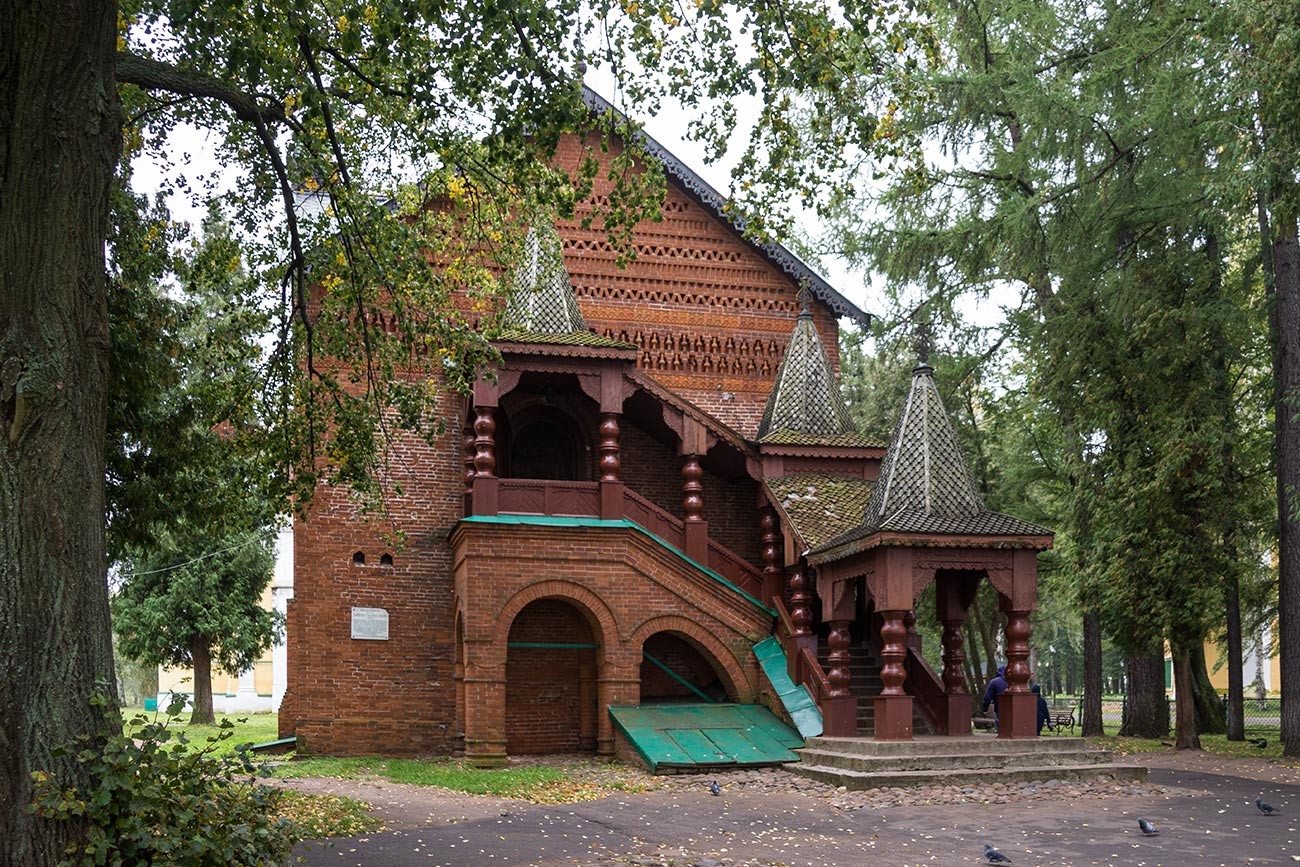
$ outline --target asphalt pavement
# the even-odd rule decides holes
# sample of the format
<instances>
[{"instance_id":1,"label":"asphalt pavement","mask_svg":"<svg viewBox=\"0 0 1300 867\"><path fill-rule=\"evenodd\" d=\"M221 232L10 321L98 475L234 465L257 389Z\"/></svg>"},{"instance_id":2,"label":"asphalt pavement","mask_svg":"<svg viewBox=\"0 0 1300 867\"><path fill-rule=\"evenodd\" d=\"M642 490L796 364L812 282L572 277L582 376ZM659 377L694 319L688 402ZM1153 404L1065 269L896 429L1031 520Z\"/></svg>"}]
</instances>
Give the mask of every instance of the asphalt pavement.
<instances>
[{"instance_id":1,"label":"asphalt pavement","mask_svg":"<svg viewBox=\"0 0 1300 867\"><path fill-rule=\"evenodd\" d=\"M600 800L556 807L391 786L351 793L375 803L389 830L377 833L305 844L300 851L309 867L460 867L464 865L637 865L641 867L795 867L799 865L850 865L854 867L981 864L984 842L993 843L1017 865L1133 865L1137 867L1181 867L1185 865L1275 865L1300 863L1300 787L1291 773L1269 780L1177 768L1153 768L1148 781L1166 787L1166 795L1052 800L996 805L970 803L843 810L820 798L798 793L735 792L713 797L704 778L695 789L612 795ZM1279 816L1262 816L1253 801L1261 796L1282 810ZM1158 825L1159 836L1143 837L1136 825L1139 815Z\"/></svg>"}]
</instances>

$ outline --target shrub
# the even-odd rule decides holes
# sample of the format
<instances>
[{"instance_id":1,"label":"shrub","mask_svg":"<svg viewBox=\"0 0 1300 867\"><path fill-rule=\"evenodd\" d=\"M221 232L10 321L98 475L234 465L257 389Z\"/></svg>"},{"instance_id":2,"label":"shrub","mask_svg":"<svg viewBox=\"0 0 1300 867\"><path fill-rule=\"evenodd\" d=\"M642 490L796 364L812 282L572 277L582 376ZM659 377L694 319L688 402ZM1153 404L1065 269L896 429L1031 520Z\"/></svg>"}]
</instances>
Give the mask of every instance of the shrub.
<instances>
[{"instance_id":1,"label":"shrub","mask_svg":"<svg viewBox=\"0 0 1300 867\"><path fill-rule=\"evenodd\" d=\"M292 821L275 817L282 792L255 782L255 769L244 749L218 756L217 745L233 735L228 720L202 749L193 749L184 733L172 733L165 724L139 714L129 722L130 736L123 734L123 722L114 705L101 695L91 699L104 721L98 736L81 736L76 744L61 751L89 770L92 782L84 789L65 787L56 776L38 771L33 774L36 785L35 814L52 821L82 821L89 826L84 840L69 845L63 866L164 864L203 867L210 865L281 865L287 861L292 846L304 836Z\"/></svg>"}]
</instances>

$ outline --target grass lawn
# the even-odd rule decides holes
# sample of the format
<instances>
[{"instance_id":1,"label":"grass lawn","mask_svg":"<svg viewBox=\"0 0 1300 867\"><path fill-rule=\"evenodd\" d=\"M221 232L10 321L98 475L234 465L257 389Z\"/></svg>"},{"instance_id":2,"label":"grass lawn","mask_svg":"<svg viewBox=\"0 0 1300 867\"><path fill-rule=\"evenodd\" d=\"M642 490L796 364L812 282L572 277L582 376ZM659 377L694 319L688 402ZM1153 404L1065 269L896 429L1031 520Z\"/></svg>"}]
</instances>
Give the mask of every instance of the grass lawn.
<instances>
[{"instance_id":1,"label":"grass lawn","mask_svg":"<svg viewBox=\"0 0 1300 867\"><path fill-rule=\"evenodd\" d=\"M613 765L594 762L562 765L534 764L490 770L474 768L462 762L443 758L423 759L395 759L370 756L342 758L307 758L277 766L272 773L278 778L321 776L349 779L374 779L424 786L432 786L460 792L528 800L537 803L570 803L598 798L612 791L640 791L648 787L641 774Z\"/></svg>"},{"instance_id":2,"label":"grass lawn","mask_svg":"<svg viewBox=\"0 0 1300 867\"><path fill-rule=\"evenodd\" d=\"M289 790L285 790L279 803L278 816L297 823L307 839L350 836L383 829L382 823L369 812L371 805L355 799L332 795L310 794Z\"/></svg>"},{"instance_id":3,"label":"grass lawn","mask_svg":"<svg viewBox=\"0 0 1300 867\"><path fill-rule=\"evenodd\" d=\"M138 708L123 709L123 715L129 726L137 717L144 716L148 722L166 723L168 730L174 734L183 733L195 747L202 749L210 745L209 739L217 738L224 730L221 722L229 721L231 736L215 744L214 754L232 753L236 746L247 743L258 744L278 739L278 715L270 712L254 713L216 714L217 725L188 725L190 715L188 711L170 718L163 712L146 712Z\"/></svg>"}]
</instances>

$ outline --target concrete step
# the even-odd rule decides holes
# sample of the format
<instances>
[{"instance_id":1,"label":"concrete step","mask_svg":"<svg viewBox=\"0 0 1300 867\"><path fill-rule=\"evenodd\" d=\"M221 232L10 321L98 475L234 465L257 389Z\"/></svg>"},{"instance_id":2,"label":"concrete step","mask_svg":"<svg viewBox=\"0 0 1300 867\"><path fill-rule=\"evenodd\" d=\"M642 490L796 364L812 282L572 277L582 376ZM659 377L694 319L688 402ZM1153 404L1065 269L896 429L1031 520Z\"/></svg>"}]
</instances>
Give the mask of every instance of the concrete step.
<instances>
[{"instance_id":1,"label":"concrete step","mask_svg":"<svg viewBox=\"0 0 1300 867\"><path fill-rule=\"evenodd\" d=\"M820 737L809 738L804 746L809 749L854 753L871 756L924 755L960 755L975 752L986 754L1011 754L1028 758L1036 754L1084 751L1089 749L1087 739L1063 737L1011 739L999 738L993 735L970 735L954 737L927 737L906 741L878 741L864 738Z\"/></svg>"},{"instance_id":2,"label":"concrete step","mask_svg":"<svg viewBox=\"0 0 1300 867\"><path fill-rule=\"evenodd\" d=\"M873 773L904 771L955 771L994 769L1026 764L1026 756L1016 754L972 752L960 754L875 756L804 748L799 751L801 763L822 767ZM1032 760L1033 766L1076 766L1110 764L1112 759L1108 752L1097 750L1080 750L1068 752L1035 754Z\"/></svg>"},{"instance_id":3,"label":"concrete step","mask_svg":"<svg viewBox=\"0 0 1300 867\"><path fill-rule=\"evenodd\" d=\"M800 763L784 766L791 772L830 784L855 790L890 787L904 787L934 785L976 785L998 783L1057 780L1108 780L1141 781L1146 778L1146 768L1134 766L1107 764L1020 766L989 769L888 771L872 773Z\"/></svg>"}]
</instances>

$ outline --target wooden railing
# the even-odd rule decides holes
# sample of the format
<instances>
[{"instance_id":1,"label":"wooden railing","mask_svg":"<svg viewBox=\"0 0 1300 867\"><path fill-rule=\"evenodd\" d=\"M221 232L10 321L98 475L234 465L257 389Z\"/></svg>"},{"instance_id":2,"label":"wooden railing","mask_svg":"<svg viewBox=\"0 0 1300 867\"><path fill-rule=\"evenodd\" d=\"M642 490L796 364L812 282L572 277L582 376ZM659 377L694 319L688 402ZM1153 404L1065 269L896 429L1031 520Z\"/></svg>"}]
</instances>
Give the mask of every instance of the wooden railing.
<instances>
[{"instance_id":1,"label":"wooden railing","mask_svg":"<svg viewBox=\"0 0 1300 867\"><path fill-rule=\"evenodd\" d=\"M763 591L763 581L761 573L745 560L714 540L709 539L708 567L754 597L761 599Z\"/></svg>"},{"instance_id":2,"label":"wooden railing","mask_svg":"<svg viewBox=\"0 0 1300 867\"><path fill-rule=\"evenodd\" d=\"M905 660L906 677L905 684L906 691L911 694L924 715L940 733L944 733L947 703L947 695L941 680L916 648L909 647Z\"/></svg>"},{"instance_id":3,"label":"wooden railing","mask_svg":"<svg viewBox=\"0 0 1300 867\"><path fill-rule=\"evenodd\" d=\"M598 483L504 478L499 480L498 495L498 506L501 513L574 517L599 515L599 490Z\"/></svg>"},{"instance_id":4,"label":"wooden railing","mask_svg":"<svg viewBox=\"0 0 1300 867\"><path fill-rule=\"evenodd\" d=\"M819 708L824 708L826 700L830 697L830 685L826 674L811 649L805 646L800 648L798 652L796 670L799 676L797 682L806 688Z\"/></svg>"},{"instance_id":5,"label":"wooden railing","mask_svg":"<svg viewBox=\"0 0 1300 867\"><path fill-rule=\"evenodd\" d=\"M500 513L568 517L598 517L601 513L601 491L599 482L581 482L502 478L497 482L498 509ZM622 516L648 531L679 551L686 552L686 533L683 521L630 489L623 486ZM761 599L763 583L760 571L729 549L709 538L707 562L702 564L750 595Z\"/></svg>"},{"instance_id":6,"label":"wooden railing","mask_svg":"<svg viewBox=\"0 0 1300 867\"><path fill-rule=\"evenodd\" d=\"M685 531L682 520L674 516L630 489L624 487L623 513L625 518L632 521L680 550L684 550Z\"/></svg>"}]
</instances>

